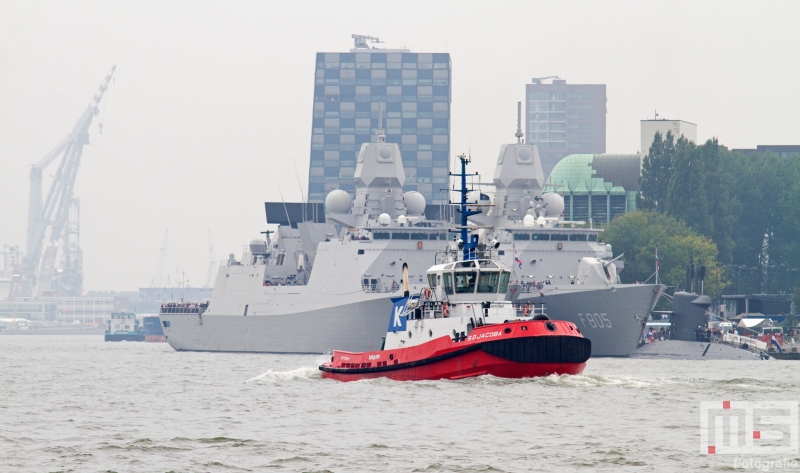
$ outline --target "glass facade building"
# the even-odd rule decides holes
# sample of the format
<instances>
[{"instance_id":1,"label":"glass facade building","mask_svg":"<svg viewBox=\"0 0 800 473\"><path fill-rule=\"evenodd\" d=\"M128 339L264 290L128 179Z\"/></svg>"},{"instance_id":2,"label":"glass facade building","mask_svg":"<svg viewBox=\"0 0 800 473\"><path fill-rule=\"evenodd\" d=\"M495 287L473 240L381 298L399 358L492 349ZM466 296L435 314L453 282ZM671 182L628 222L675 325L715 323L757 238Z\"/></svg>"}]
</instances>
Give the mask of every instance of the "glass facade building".
<instances>
[{"instance_id":1,"label":"glass facade building","mask_svg":"<svg viewBox=\"0 0 800 473\"><path fill-rule=\"evenodd\" d=\"M441 190L448 188L449 176L451 81L451 61L448 53L412 53L407 50L355 49L348 53L317 53L316 62L308 195L310 202L323 202L330 190L341 189L354 194L354 175L357 157L362 144L372 141L377 132L380 106L383 102L383 125L387 142L397 143L401 151L406 177L404 191L417 191L424 195L428 204L439 204L447 201L447 193Z\"/></svg>"},{"instance_id":2,"label":"glass facade building","mask_svg":"<svg viewBox=\"0 0 800 473\"><path fill-rule=\"evenodd\" d=\"M574 154L601 154L606 152L606 84L569 84L564 80L553 80L552 84L535 83L526 85L526 138L528 143L537 145L545 178L549 176L557 163L564 157Z\"/></svg>"}]
</instances>

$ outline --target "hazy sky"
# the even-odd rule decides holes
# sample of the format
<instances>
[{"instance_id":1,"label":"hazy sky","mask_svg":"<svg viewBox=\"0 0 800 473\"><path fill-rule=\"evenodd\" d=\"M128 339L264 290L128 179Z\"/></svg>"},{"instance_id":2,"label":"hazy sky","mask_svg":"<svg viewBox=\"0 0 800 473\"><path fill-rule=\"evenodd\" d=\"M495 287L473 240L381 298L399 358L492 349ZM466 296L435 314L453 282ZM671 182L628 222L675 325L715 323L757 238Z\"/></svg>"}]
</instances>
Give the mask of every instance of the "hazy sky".
<instances>
[{"instance_id":1,"label":"hazy sky","mask_svg":"<svg viewBox=\"0 0 800 473\"><path fill-rule=\"evenodd\" d=\"M243 244L266 229L263 201L280 199L278 183L287 202L301 199L293 161L306 188L311 130L315 52L350 50L352 33L378 36L390 47L407 47L416 52L450 52L453 66L452 154L471 151L479 172L490 175L499 146L514 139L517 106L531 77L558 75L572 83L607 83L607 152L632 153L639 149L639 120L658 115L698 123L699 140L715 136L728 147L754 147L758 144L800 144L797 115L800 110L800 2L676 2L568 2L564 1L476 2L38 2L1 0L0 5L0 244L25 244L29 169L69 133L111 65L117 64L116 80L103 101L83 155L75 193L81 200L85 290L135 290L153 278L166 228L171 236L166 268L173 276L178 267L194 287L205 283L210 227L217 260L234 251L239 257ZM98 134L97 121L104 121L103 134ZM55 172L55 163L45 171L45 177Z\"/></svg>"}]
</instances>

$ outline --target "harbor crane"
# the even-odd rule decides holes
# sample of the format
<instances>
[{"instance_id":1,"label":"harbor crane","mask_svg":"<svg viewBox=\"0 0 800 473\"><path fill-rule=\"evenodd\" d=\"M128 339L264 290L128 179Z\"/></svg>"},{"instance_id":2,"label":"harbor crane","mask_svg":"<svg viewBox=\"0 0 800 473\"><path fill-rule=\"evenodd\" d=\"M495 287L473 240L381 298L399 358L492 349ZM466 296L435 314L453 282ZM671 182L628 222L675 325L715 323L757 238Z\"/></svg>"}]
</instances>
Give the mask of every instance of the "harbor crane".
<instances>
[{"instance_id":1,"label":"harbor crane","mask_svg":"<svg viewBox=\"0 0 800 473\"><path fill-rule=\"evenodd\" d=\"M369 49L369 43L380 44L384 43L378 39L380 38L363 35L352 34L351 36L354 40L355 45L355 49Z\"/></svg>"},{"instance_id":2,"label":"harbor crane","mask_svg":"<svg viewBox=\"0 0 800 473\"><path fill-rule=\"evenodd\" d=\"M549 77L536 78L532 78L532 83L535 84L543 84L544 79L545 80L552 79L561 79L557 76L547 76Z\"/></svg>"},{"instance_id":3,"label":"harbor crane","mask_svg":"<svg viewBox=\"0 0 800 473\"><path fill-rule=\"evenodd\" d=\"M83 256L79 240L79 227L80 213L79 200L72 196L83 149L89 142L88 131L93 119L99 112L98 106L106 91L117 66L113 66L100 85L98 90L70 133L50 152L31 168L27 238L22 267L24 273L26 290L38 296L54 294L69 296L81 296L83 278L82 271ZM43 171L58 158L60 162L47 195L43 200L42 183ZM57 271L56 266L59 256L63 259Z\"/></svg>"}]
</instances>

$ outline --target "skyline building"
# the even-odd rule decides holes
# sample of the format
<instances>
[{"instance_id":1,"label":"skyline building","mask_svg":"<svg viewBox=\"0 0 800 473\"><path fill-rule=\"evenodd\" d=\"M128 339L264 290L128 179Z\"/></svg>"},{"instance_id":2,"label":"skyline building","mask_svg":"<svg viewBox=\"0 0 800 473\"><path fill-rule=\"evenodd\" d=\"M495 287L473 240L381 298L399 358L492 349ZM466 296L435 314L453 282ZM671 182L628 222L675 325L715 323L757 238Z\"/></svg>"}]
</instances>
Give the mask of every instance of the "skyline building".
<instances>
[{"instance_id":1,"label":"skyline building","mask_svg":"<svg viewBox=\"0 0 800 473\"><path fill-rule=\"evenodd\" d=\"M355 47L348 52L318 52L316 60L308 194L308 202L322 202L331 190L342 189L354 196L355 187L354 176L356 162L361 146L372 141L376 135L380 114L387 143L397 143L400 148L406 177L403 190L420 192L429 204L446 203L449 179L451 80L451 61L449 53L414 53L407 49L378 49L367 44L379 42L377 38L354 35Z\"/></svg>"},{"instance_id":2,"label":"skyline building","mask_svg":"<svg viewBox=\"0 0 800 473\"><path fill-rule=\"evenodd\" d=\"M654 140L656 132L662 135L662 139L666 138L668 131L672 133L675 143L682 136L693 143L697 143L697 125L693 123L681 120L674 120L659 118L656 112L655 119L650 119L640 120L641 143L639 153L642 160L649 152Z\"/></svg>"},{"instance_id":3,"label":"skyline building","mask_svg":"<svg viewBox=\"0 0 800 473\"><path fill-rule=\"evenodd\" d=\"M534 78L531 84L526 84L526 117L525 122L527 143L534 144L538 147L545 179L549 176L556 164L564 157L574 154L602 154L606 152L606 84L570 84L556 76L545 78ZM551 83L542 83L547 79L553 79Z\"/></svg>"}]
</instances>

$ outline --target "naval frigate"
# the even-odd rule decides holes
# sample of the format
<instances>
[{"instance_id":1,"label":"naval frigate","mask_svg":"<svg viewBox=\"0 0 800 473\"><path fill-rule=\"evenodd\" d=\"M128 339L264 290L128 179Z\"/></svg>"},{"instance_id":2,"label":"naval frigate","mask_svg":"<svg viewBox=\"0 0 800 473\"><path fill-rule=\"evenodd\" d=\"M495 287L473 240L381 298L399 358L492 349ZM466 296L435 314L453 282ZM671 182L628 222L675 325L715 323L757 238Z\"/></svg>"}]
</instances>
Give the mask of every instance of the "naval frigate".
<instances>
[{"instance_id":1,"label":"naval frigate","mask_svg":"<svg viewBox=\"0 0 800 473\"><path fill-rule=\"evenodd\" d=\"M646 320L662 293L664 286L655 284L621 284L618 273L624 266L621 260L613 258L612 245L602 244L602 229L586 228L588 223L565 221L561 216L564 209L564 198L555 192L543 192L544 177L536 145L521 143L519 129L517 143L502 145L498 155L492 184L473 194L472 203L488 206L488 211L471 217L472 222L485 228L485 238L499 242L499 259L513 269L521 288L517 301L545 303L550 317L573 322L592 343L594 356L626 356L636 349Z\"/></svg>"},{"instance_id":2,"label":"naval frigate","mask_svg":"<svg viewBox=\"0 0 800 473\"><path fill-rule=\"evenodd\" d=\"M366 351L380 346L392 297L401 296L401 267L409 267L409 288L416 292L426 287L425 272L432 264L442 263L455 235L452 222L425 220L425 198L417 192L402 192L405 176L398 144L386 143L381 129L373 142L361 146L355 173L355 198L338 189L326 197L327 222L303 221L278 226L277 239L252 240L238 261L233 255L220 266L210 300L202 309L189 314L178 310L162 311L161 318L167 340L175 350L292 353L325 353L333 350ZM495 238L500 245L499 258L517 270L521 291L510 295L514 300L544 302L551 317L574 322L592 340L594 356L625 356L636 347L645 318L659 294L652 285L619 285L609 246L598 243L599 230L572 228L576 224L561 221L551 192L541 197L548 204L531 206L541 189L541 166L535 145L503 145L495 173L495 196L482 239ZM528 274L520 259L537 258L538 271ZM487 196L478 192L473 202L477 207Z\"/></svg>"}]
</instances>

